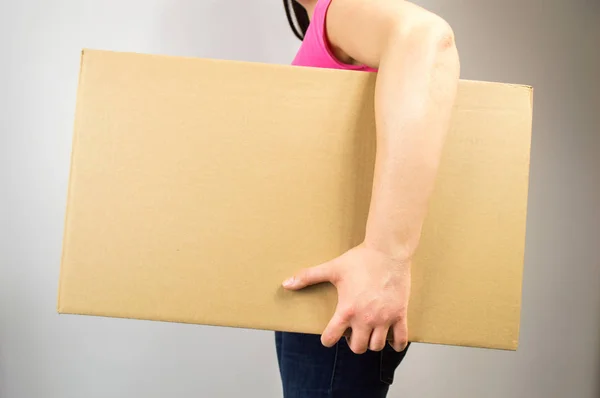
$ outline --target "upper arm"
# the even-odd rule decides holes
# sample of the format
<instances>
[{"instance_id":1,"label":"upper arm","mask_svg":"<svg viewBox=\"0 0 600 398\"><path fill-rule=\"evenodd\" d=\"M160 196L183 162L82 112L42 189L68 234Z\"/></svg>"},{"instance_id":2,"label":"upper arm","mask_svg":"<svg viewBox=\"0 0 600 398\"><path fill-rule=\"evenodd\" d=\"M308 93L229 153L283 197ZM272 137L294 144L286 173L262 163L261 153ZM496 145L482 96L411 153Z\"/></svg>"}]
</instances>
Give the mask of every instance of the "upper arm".
<instances>
[{"instance_id":1,"label":"upper arm","mask_svg":"<svg viewBox=\"0 0 600 398\"><path fill-rule=\"evenodd\" d=\"M385 51L400 37L418 41L432 39L432 44L442 41L448 42L453 40L452 32L448 24L439 17L412 3L402 0L332 0L327 14L326 23L327 38L331 46L359 63L378 68Z\"/></svg>"}]
</instances>

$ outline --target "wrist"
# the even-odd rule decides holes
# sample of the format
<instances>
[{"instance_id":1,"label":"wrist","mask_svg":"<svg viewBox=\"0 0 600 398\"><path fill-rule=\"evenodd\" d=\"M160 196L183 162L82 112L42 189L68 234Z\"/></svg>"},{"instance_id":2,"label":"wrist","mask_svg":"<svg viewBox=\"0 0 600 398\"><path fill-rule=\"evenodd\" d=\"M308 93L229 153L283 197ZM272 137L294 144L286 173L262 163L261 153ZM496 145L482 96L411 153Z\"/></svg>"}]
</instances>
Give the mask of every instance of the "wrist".
<instances>
[{"instance_id":1,"label":"wrist","mask_svg":"<svg viewBox=\"0 0 600 398\"><path fill-rule=\"evenodd\" d=\"M401 221L396 217L374 217L371 210L368 218L365 231L364 245L383 254L397 262L410 262L414 255L419 244L423 224L420 217L415 217L403 216Z\"/></svg>"},{"instance_id":2,"label":"wrist","mask_svg":"<svg viewBox=\"0 0 600 398\"><path fill-rule=\"evenodd\" d=\"M399 266L410 266L415 250L411 245L399 243L390 243L383 240L371 239L365 239L361 245L368 250L374 251L382 255L392 263Z\"/></svg>"}]
</instances>

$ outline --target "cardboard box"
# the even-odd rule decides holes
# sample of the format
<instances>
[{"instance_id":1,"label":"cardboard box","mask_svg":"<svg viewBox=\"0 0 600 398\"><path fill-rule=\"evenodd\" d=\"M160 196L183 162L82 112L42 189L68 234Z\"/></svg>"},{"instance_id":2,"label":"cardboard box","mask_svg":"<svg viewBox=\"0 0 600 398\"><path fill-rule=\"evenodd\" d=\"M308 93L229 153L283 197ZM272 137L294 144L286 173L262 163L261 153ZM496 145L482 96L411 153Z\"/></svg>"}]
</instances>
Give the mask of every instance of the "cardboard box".
<instances>
[{"instance_id":1,"label":"cardboard box","mask_svg":"<svg viewBox=\"0 0 600 398\"><path fill-rule=\"evenodd\" d=\"M376 75L371 73L85 50L82 55L58 301L58 312L262 329L320 333L333 313L337 294L331 285L321 285L302 292L286 292L280 287L283 279L303 267L315 265L338 255L362 241L368 208L375 151L373 96ZM532 114L532 88L524 86L461 80L453 120L418 254L413 267L413 289L409 313L410 341L516 350L518 344Z\"/></svg>"}]
</instances>

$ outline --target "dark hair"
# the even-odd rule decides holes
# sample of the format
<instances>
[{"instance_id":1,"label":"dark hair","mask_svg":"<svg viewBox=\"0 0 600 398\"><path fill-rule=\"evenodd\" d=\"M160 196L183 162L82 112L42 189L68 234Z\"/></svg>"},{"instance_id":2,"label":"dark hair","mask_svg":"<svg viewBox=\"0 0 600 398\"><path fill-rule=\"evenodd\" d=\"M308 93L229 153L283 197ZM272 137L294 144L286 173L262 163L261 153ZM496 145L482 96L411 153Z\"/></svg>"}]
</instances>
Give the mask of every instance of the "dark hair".
<instances>
[{"instance_id":1,"label":"dark hair","mask_svg":"<svg viewBox=\"0 0 600 398\"><path fill-rule=\"evenodd\" d=\"M298 39L303 40L309 25L309 19L308 14L304 7L295 0L283 0L287 18L290 26L293 32Z\"/></svg>"}]
</instances>

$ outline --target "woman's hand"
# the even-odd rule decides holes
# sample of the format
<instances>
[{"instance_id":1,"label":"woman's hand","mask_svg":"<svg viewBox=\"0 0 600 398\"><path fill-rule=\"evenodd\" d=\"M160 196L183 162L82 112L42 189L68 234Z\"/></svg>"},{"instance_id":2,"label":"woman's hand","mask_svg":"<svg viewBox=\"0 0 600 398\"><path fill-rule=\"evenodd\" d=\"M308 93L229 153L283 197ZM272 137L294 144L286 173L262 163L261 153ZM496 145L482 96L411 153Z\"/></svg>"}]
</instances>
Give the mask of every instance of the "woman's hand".
<instances>
[{"instance_id":1,"label":"woman's hand","mask_svg":"<svg viewBox=\"0 0 600 398\"><path fill-rule=\"evenodd\" d=\"M338 294L338 302L336 311L321 337L323 345L330 347L336 344L349 327L351 330L349 342L351 350L360 355L368 350L379 351L383 349L390 333L392 347L398 352L406 348L408 336L407 323L407 312L411 283L410 260L395 260L383 253L367 247L363 244L352 249L335 259L323 264L303 270L282 284L286 289L297 290L319 283L330 282L336 287Z\"/></svg>"}]
</instances>

